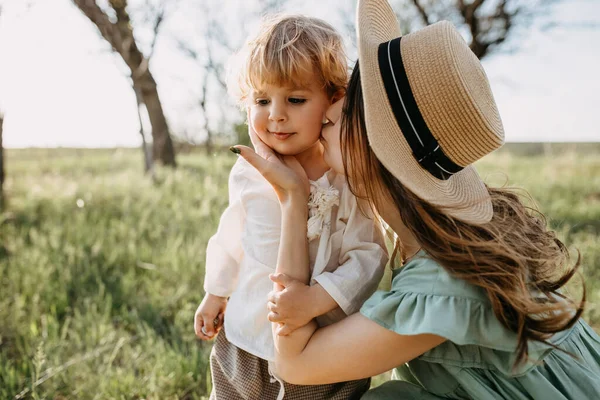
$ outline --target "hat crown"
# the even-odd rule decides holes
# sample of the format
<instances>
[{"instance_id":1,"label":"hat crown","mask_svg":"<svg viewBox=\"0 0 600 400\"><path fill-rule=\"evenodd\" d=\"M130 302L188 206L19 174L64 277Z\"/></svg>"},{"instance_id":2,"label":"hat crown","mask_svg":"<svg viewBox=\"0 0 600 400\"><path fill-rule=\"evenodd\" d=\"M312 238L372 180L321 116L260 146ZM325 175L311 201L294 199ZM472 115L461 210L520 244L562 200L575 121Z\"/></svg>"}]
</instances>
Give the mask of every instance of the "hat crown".
<instances>
[{"instance_id":1,"label":"hat crown","mask_svg":"<svg viewBox=\"0 0 600 400\"><path fill-rule=\"evenodd\" d=\"M504 131L500 117L486 74L479 60L470 49L460 34L450 22L442 21L402 37L401 53L410 87L424 120L446 155L455 163L462 166L469 165L501 146L504 141Z\"/></svg>"},{"instance_id":2,"label":"hat crown","mask_svg":"<svg viewBox=\"0 0 600 400\"><path fill-rule=\"evenodd\" d=\"M358 49L366 131L371 149L383 166L400 182L419 198L441 207L450 216L476 224L489 223L494 213L489 191L471 164L502 145L504 136L502 124L483 66L450 22L441 22L402 37L395 15L387 0L359 0L357 10Z\"/></svg>"}]
</instances>

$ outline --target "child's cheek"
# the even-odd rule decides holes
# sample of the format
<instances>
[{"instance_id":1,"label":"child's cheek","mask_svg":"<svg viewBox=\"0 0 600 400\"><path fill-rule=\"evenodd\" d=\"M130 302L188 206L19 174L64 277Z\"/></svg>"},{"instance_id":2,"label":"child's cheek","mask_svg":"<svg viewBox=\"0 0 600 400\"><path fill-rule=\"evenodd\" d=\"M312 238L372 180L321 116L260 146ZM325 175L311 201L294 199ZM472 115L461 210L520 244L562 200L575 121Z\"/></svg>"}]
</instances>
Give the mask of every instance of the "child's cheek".
<instances>
[{"instance_id":1,"label":"child's cheek","mask_svg":"<svg viewBox=\"0 0 600 400\"><path fill-rule=\"evenodd\" d=\"M259 137L263 142L267 143L267 135L266 131L268 118L262 118L260 110L257 111L253 106L250 113L250 123L252 127Z\"/></svg>"}]
</instances>

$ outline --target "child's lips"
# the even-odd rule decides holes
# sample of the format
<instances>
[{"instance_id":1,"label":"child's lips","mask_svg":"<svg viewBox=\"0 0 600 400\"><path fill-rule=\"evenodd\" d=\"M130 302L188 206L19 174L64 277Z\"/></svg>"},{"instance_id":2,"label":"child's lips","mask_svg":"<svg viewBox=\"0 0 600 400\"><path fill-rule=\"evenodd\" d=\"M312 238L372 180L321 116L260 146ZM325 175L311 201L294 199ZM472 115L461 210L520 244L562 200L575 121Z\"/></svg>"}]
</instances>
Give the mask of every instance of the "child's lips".
<instances>
[{"instance_id":1,"label":"child's lips","mask_svg":"<svg viewBox=\"0 0 600 400\"><path fill-rule=\"evenodd\" d=\"M285 140L291 136L293 135L293 133L277 132L271 132L276 139L281 140Z\"/></svg>"}]
</instances>

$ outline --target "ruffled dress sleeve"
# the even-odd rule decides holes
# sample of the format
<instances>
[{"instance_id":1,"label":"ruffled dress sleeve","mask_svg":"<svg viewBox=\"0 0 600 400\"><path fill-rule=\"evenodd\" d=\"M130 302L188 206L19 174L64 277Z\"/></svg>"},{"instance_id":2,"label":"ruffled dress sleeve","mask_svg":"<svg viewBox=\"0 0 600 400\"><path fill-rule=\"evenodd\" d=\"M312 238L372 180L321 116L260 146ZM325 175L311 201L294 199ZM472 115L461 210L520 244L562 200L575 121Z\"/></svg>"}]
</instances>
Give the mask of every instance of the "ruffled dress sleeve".
<instances>
[{"instance_id":1,"label":"ruffled dress sleeve","mask_svg":"<svg viewBox=\"0 0 600 400\"><path fill-rule=\"evenodd\" d=\"M439 362L499 370L508 375L523 373L535 365L536 360L542 359L553 348L544 344L536 342L529 343L529 361L514 369L515 353L518 339L516 334L502 325L495 315L492 307L484 291L480 288L452 276L440 265L422 251L403 267L394 271L391 291L376 291L363 305L360 312L365 316L380 325L399 334L406 335L433 334L445 337L448 341L424 354L419 358Z\"/></svg>"}]
</instances>

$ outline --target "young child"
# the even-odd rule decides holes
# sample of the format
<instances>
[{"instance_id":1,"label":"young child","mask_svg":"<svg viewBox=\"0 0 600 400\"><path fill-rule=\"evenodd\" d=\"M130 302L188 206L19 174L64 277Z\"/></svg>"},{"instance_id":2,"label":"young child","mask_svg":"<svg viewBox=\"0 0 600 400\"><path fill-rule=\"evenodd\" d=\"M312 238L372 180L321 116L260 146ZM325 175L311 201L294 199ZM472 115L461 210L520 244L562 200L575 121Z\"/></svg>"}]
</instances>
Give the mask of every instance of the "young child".
<instances>
[{"instance_id":1,"label":"young child","mask_svg":"<svg viewBox=\"0 0 600 400\"><path fill-rule=\"evenodd\" d=\"M331 324L359 310L364 300L376 290L388 259L382 229L379 223L367 215L370 207L361 207L348 188L345 178L329 168L323 157L323 149L319 139L326 109L345 92L348 70L341 37L330 25L319 19L302 16L274 16L264 21L258 36L246 44L246 59L239 77L239 98L246 107L249 125L263 142L282 155L295 156L310 180L308 240L312 274L311 285L300 308L296 328L315 318L321 326ZM222 215L217 232L208 243L204 287L206 294L196 313L195 330L200 339L209 340L219 331L210 357L213 386L211 399L340 399L359 398L369 387L370 379L326 385L300 386L285 383L270 373L269 362L275 358L271 324L267 318L267 295L273 289L269 274L275 272L281 228L281 212L278 200L270 184L243 159L239 158L231 171L229 181L229 206Z\"/></svg>"}]
</instances>

